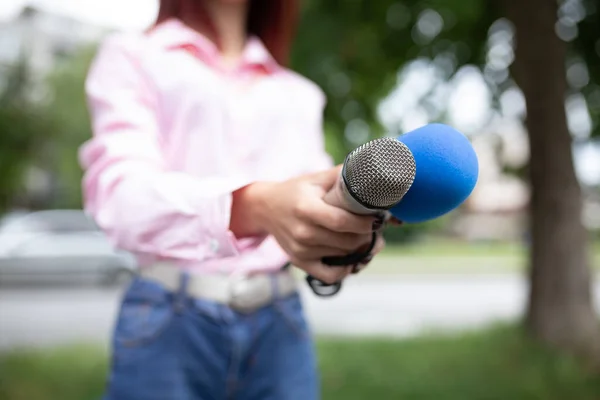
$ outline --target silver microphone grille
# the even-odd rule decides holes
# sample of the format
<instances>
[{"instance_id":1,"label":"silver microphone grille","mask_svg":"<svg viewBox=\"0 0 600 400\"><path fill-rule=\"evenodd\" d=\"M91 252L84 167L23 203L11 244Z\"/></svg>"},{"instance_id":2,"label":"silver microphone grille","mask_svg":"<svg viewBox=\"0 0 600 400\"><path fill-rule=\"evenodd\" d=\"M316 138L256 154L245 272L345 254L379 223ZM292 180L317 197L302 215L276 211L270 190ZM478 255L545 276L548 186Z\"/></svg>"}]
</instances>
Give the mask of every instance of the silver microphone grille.
<instances>
[{"instance_id":1,"label":"silver microphone grille","mask_svg":"<svg viewBox=\"0 0 600 400\"><path fill-rule=\"evenodd\" d=\"M400 201L409 190L414 181L416 173L416 165L413 155L407 146L394 138L388 137L370 141L357 148L347 156L344 168L344 176L347 186L353 197L365 206L374 209L388 209Z\"/></svg>"}]
</instances>

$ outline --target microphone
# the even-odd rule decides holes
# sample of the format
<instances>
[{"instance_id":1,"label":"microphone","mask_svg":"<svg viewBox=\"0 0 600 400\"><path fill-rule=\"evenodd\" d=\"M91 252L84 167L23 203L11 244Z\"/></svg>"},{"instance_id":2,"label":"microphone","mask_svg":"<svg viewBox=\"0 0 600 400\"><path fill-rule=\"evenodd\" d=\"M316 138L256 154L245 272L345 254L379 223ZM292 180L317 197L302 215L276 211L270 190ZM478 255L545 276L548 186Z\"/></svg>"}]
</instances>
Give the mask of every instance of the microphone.
<instances>
[{"instance_id":1,"label":"microphone","mask_svg":"<svg viewBox=\"0 0 600 400\"><path fill-rule=\"evenodd\" d=\"M373 140L360 146L348 154L343 164L342 171L335 186L326 195L324 200L329 204L360 215L374 215L382 211L388 210L399 202L408 191L413 183L416 173L416 164L412 153L405 144L393 138L387 137Z\"/></svg>"},{"instance_id":2,"label":"microphone","mask_svg":"<svg viewBox=\"0 0 600 400\"><path fill-rule=\"evenodd\" d=\"M383 212L389 213L401 221L407 223L420 223L440 217L457 208L470 196L478 180L479 168L477 156L469 140L461 133L448 125L440 124L430 124L394 138L375 139L359 147L349 154L344 162L342 173L337 184L324 198L328 203L358 214L367 215ZM341 281L329 286L309 276L307 281L314 292L320 296L334 296L341 288ZM322 262L329 265L352 265L353 263L344 261L350 259L359 260L371 251L342 258L325 257Z\"/></svg>"},{"instance_id":3,"label":"microphone","mask_svg":"<svg viewBox=\"0 0 600 400\"><path fill-rule=\"evenodd\" d=\"M399 220L408 223L419 223L435 219L444 215L460 206L471 194L477 182L479 173L479 167L477 155L468 138L450 126L442 124L430 124L399 136L397 139L408 147L415 158L416 168L415 180L401 201L390 209L391 214Z\"/></svg>"},{"instance_id":4,"label":"microphone","mask_svg":"<svg viewBox=\"0 0 600 400\"><path fill-rule=\"evenodd\" d=\"M324 200L329 204L360 215L375 215L388 210L399 202L411 187L415 178L416 170L415 159L407 146L394 138L387 137L370 141L360 146L347 155L340 175L337 182L331 190L325 195ZM322 263L333 266L343 266L355 264L365 257L371 251L376 239L377 234L373 233L373 239L370 248L363 254L357 253L344 257L326 257L322 259ZM341 290L341 281L329 285L309 275L307 281L312 290L319 296L332 296Z\"/></svg>"}]
</instances>

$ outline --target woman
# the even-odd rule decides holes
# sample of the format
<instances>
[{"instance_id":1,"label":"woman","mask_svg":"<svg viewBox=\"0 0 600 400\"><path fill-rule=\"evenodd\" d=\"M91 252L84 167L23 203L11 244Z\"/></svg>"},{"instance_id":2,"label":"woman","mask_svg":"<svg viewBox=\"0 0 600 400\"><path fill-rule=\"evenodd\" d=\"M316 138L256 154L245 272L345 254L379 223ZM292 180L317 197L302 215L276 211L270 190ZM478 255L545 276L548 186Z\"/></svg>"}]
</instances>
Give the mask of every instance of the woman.
<instances>
[{"instance_id":1,"label":"woman","mask_svg":"<svg viewBox=\"0 0 600 400\"><path fill-rule=\"evenodd\" d=\"M117 246L136 254L141 271L124 295L113 338L113 355L106 400L263 399L318 399L319 387L313 346L293 277L283 266L289 262L320 280L331 283L344 279L356 266L331 268L318 261L324 256L344 255L371 242L371 234L382 226L381 217L357 216L326 204L322 199L339 174L324 150L321 126L324 96L317 86L284 67L298 10L295 0L162 0L156 25L143 34L115 34L104 41L90 70L86 87L93 124L94 137L81 148L86 209ZM376 254L384 244L380 239L372 254Z\"/></svg>"}]
</instances>

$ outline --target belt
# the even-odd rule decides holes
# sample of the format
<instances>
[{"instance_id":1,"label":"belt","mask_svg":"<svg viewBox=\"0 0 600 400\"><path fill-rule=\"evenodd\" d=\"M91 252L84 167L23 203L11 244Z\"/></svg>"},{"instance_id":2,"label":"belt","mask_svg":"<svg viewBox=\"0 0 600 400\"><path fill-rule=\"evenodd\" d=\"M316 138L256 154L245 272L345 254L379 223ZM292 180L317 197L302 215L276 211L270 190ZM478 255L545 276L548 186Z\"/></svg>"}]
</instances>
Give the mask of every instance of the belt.
<instances>
[{"instance_id":1,"label":"belt","mask_svg":"<svg viewBox=\"0 0 600 400\"><path fill-rule=\"evenodd\" d=\"M252 275L220 274L188 274L186 293L192 297L212 301L226 305L239 312L248 313L256 310L271 303L277 298L284 298L296 292L296 282L291 272L287 270L270 273L264 273ZM181 286L181 279L182 271L172 264L156 264L140 268L138 275L143 278L157 282L169 291L174 292L178 291Z\"/></svg>"}]
</instances>

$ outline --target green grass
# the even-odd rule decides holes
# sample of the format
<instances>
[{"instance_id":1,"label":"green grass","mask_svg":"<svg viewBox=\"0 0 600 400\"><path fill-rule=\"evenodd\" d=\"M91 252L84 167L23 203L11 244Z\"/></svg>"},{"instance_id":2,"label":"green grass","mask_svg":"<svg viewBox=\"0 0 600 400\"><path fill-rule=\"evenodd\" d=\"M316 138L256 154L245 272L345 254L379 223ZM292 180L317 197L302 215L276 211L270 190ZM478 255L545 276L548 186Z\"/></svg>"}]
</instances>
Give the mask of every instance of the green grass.
<instances>
[{"instance_id":1,"label":"green grass","mask_svg":"<svg viewBox=\"0 0 600 400\"><path fill-rule=\"evenodd\" d=\"M103 389L107 360L105 354L101 349L91 346L75 346L40 352L36 351L21 351L5 354L0 360L0 400L87 400L98 399Z\"/></svg>"},{"instance_id":2,"label":"green grass","mask_svg":"<svg viewBox=\"0 0 600 400\"><path fill-rule=\"evenodd\" d=\"M508 273L523 272L527 264L527 249L520 243L469 243L462 241L437 241L433 240L403 245L390 244L384 250L373 262L367 273L371 274L440 273L475 273L479 274L494 273ZM595 270L600 270L600 243L596 242L591 247L592 265Z\"/></svg>"},{"instance_id":3,"label":"green grass","mask_svg":"<svg viewBox=\"0 0 600 400\"><path fill-rule=\"evenodd\" d=\"M401 340L381 339L351 339L321 338L318 343L323 384L323 399L363 400L367 399L456 400L590 400L600 398L600 377L584 370L571 358L558 355L529 340L514 327L496 327L483 331L451 335L433 335ZM93 347L72 347L48 351L13 352L0 358L0 400L87 400L98 399L102 392L107 361L103 351Z\"/></svg>"},{"instance_id":4,"label":"green grass","mask_svg":"<svg viewBox=\"0 0 600 400\"><path fill-rule=\"evenodd\" d=\"M525 256L527 250L523 244L518 242L468 242L460 240L442 240L430 239L402 245L396 244L389 244L381 254L392 256L417 256L422 257L441 256L491 257ZM596 257L600 256L600 241L596 241L591 244L591 252Z\"/></svg>"},{"instance_id":5,"label":"green grass","mask_svg":"<svg viewBox=\"0 0 600 400\"><path fill-rule=\"evenodd\" d=\"M511 242L479 242L472 243L463 241L441 240L437 240L431 239L402 245L396 244L388 244L382 253L391 256L415 256L419 257L442 256L466 256L471 257L475 256L496 257L512 256L525 254L525 248L521 243Z\"/></svg>"}]
</instances>

